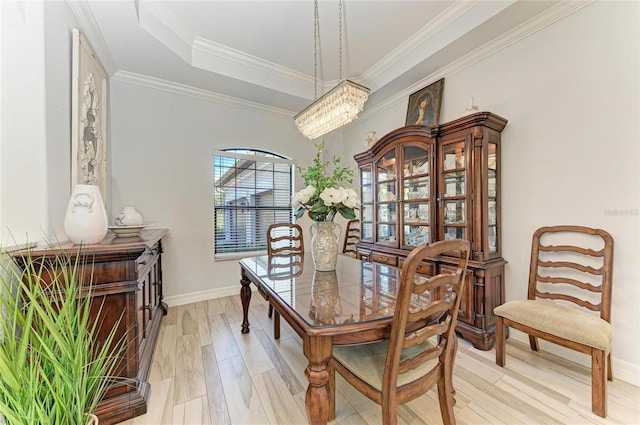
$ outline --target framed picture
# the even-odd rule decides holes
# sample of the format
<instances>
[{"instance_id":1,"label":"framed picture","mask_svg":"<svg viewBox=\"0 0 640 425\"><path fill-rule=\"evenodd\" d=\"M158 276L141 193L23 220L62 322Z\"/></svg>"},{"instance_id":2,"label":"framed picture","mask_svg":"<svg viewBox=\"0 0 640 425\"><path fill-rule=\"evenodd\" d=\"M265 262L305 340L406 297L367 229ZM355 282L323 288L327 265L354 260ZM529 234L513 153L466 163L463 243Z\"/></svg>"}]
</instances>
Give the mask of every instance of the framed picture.
<instances>
[{"instance_id":1,"label":"framed picture","mask_svg":"<svg viewBox=\"0 0 640 425\"><path fill-rule=\"evenodd\" d=\"M439 124L444 78L443 78L410 95L408 105L406 121L405 126L416 125L433 126Z\"/></svg>"},{"instance_id":2,"label":"framed picture","mask_svg":"<svg viewBox=\"0 0 640 425\"><path fill-rule=\"evenodd\" d=\"M73 28L72 73L72 118L71 181L71 187L78 184L98 185L103 201L106 206L107 174L107 98L108 91L106 72L85 38L78 28Z\"/></svg>"}]
</instances>

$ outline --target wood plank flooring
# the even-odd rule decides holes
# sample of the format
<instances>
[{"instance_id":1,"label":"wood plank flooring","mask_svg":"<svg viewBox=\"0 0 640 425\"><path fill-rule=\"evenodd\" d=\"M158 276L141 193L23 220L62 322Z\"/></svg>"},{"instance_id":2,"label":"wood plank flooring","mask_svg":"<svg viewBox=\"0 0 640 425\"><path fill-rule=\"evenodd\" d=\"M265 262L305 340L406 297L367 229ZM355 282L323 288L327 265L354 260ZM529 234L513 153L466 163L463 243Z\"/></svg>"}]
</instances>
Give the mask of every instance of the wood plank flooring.
<instances>
[{"instance_id":1,"label":"wood plank flooring","mask_svg":"<svg viewBox=\"0 0 640 425\"><path fill-rule=\"evenodd\" d=\"M304 401L307 382L304 371L307 364L302 352L302 341L283 320L281 340L273 340L273 321L267 317L267 306L261 297L253 293L250 310L251 333L241 334L242 311L239 296L227 297L170 308L162 323L150 373L151 392L148 413L123 423L124 425L307 424ZM507 344L507 364L504 369L495 365L495 351L477 351L465 339L460 339L454 374L457 403L454 410L458 424L640 424L640 388L618 380L609 383L609 414L605 420L591 413L590 369L545 352L532 353L527 345L511 340ZM336 419L330 423L336 425L380 424L380 407L357 392L336 375ZM404 425L442 424L436 390L432 391L399 409L399 423Z\"/></svg>"}]
</instances>

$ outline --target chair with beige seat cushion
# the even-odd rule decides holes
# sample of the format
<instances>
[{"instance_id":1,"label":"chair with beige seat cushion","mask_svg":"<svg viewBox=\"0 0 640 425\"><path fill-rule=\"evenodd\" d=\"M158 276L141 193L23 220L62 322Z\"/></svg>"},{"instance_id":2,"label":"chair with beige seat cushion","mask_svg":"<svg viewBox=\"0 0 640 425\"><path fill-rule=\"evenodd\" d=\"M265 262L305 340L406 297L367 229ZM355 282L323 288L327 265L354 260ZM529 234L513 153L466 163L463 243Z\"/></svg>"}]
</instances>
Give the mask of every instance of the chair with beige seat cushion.
<instances>
[{"instance_id":1,"label":"chair with beige seat cushion","mask_svg":"<svg viewBox=\"0 0 640 425\"><path fill-rule=\"evenodd\" d=\"M352 346L335 346L329 365L359 391L382 407L382 421L384 425L397 423L397 407L420 396L437 384L442 419L445 424L455 424L452 376L457 344L455 329L469 253L469 242L460 240L447 240L415 248L404 262L389 339L377 343ZM447 272L428 278L416 274L416 270L423 259L436 257L445 252L458 254L458 268L453 272Z\"/></svg>"},{"instance_id":2,"label":"chair with beige seat cushion","mask_svg":"<svg viewBox=\"0 0 640 425\"><path fill-rule=\"evenodd\" d=\"M611 290L613 246L612 237L604 230L578 226L555 226L539 228L533 236L527 300L510 301L493 309L496 316L496 362L500 367L505 365L505 325L529 334L531 350L535 351L539 349L537 337L592 356L592 412L606 418L607 408L607 379L612 381L611 356L612 329L610 324L611 308Z\"/></svg>"}]
</instances>

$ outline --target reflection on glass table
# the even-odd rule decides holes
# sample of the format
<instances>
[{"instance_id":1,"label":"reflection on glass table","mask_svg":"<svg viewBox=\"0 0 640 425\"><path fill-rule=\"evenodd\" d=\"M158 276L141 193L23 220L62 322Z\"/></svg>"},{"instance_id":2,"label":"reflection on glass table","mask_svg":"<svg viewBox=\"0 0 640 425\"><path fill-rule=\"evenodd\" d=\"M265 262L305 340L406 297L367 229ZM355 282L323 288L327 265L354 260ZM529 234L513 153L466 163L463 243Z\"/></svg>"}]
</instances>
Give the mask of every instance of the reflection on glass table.
<instances>
[{"instance_id":1,"label":"reflection on glass table","mask_svg":"<svg viewBox=\"0 0 640 425\"><path fill-rule=\"evenodd\" d=\"M342 314L342 307L340 301L338 279L335 271L323 272L315 270L311 285L311 298L309 315L311 319L318 323L327 324L336 324L336 318Z\"/></svg>"}]
</instances>

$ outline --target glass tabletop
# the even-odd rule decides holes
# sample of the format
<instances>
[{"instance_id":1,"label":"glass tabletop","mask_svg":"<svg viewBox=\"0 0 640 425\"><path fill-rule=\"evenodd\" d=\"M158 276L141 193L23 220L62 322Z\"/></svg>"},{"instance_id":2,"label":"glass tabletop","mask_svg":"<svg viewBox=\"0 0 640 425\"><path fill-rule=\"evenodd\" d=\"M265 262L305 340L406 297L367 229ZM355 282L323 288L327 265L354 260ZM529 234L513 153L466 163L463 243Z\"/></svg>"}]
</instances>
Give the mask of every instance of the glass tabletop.
<instances>
[{"instance_id":1,"label":"glass tabletop","mask_svg":"<svg viewBox=\"0 0 640 425\"><path fill-rule=\"evenodd\" d=\"M262 284L288 305L293 308L306 323L314 327L336 326L349 323L374 321L389 318L393 315L398 287L400 280L401 269L377 263L371 263L340 255L335 271L327 272L315 271L311 255L302 256L297 255L280 257L259 256L240 260L244 268L260 280Z\"/></svg>"}]
</instances>

